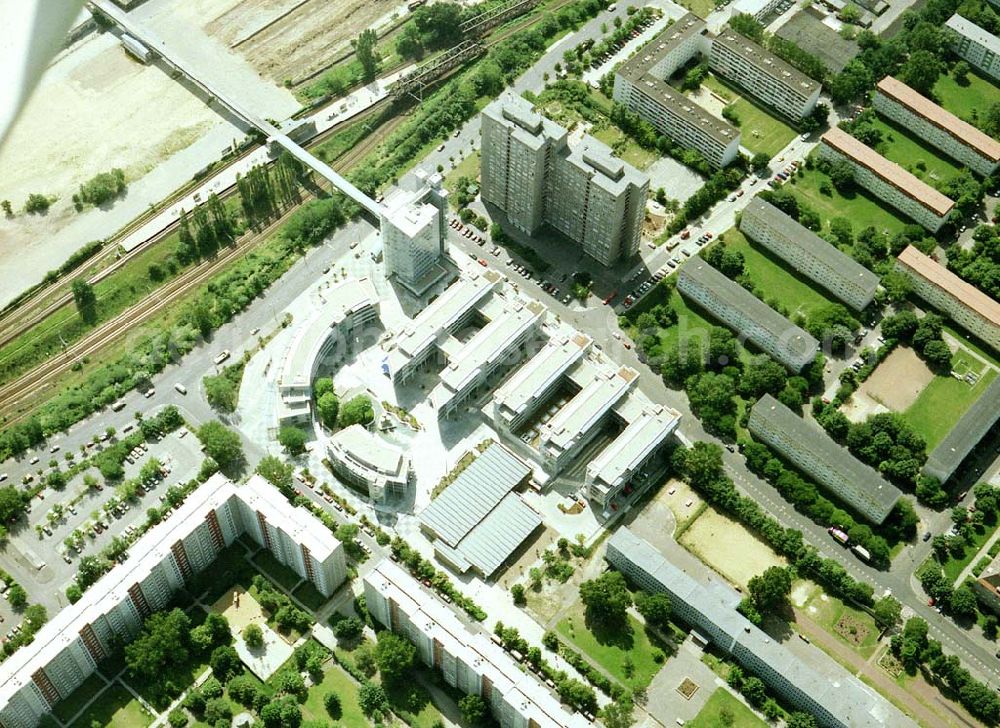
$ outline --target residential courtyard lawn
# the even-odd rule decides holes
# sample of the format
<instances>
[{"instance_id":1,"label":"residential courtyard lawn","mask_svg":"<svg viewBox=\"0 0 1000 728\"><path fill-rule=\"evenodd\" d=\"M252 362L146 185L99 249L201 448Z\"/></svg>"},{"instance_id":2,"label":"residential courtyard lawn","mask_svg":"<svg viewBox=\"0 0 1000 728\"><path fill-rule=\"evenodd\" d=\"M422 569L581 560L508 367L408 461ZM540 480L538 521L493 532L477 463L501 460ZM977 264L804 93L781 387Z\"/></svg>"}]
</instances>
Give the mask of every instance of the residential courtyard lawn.
<instances>
[{"instance_id":1,"label":"residential courtyard lawn","mask_svg":"<svg viewBox=\"0 0 1000 728\"><path fill-rule=\"evenodd\" d=\"M987 361L996 367L1000 367L1000 360L991 353L991 351L979 345L978 341L974 339L967 333L954 327L952 323L946 320L943 325L943 330L949 335L961 342L962 346L966 348L978 357Z\"/></svg>"},{"instance_id":2,"label":"residential courtyard lawn","mask_svg":"<svg viewBox=\"0 0 1000 728\"><path fill-rule=\"evenodd\" d=\"M754 714L752 710L730 693L727 689L721 687L716 689L695 719L686 724L692 728L717 728L722 725L731 728L763 728L768 725Z\"/></svg>"},{"instance_id":3,"label":"residential courtyard lawn","mask_svg":"<svg viewBox=\"0 0 1000 728\"><path fill-rule=\"evenodd\" d=\"M332 720L343 726L368 726L369 722L358 705L358 686L349 675L334 663L330 663L321 683L310 688L305 701L302 705L303 721L314 720L326 723ZM326 711L323 701L326 693L335 692L341 699L341 715L331 717Z\"/></svg>"},{"instance_id":4,"label":"residential courtyard lawn","mask_svg":"<svg viewBox=\"0 0 1000 728\"><path fill-rule=\"evenodd\" d=\"M329 600L328 598L322 595L311 582L305 581L291 594L311 610L316 611Z\"/></svg>"},{"instance_id":5,"label":"residential courtyard lawn","mask_svg":"<svg viewBox=\"0 0 1000 728\"><path fill-rule=\"evenodd\" d=\"M971 121L976 113L984 113L992 103L1000 101L1000 88L975 71L971 71L968 76L969 84L961 87L949 74L941 74L933 89L933 93L940 105L957 116L967 121Z\"/></svg>"},{"instance_id":6,"label":"residential courtyard lawn","mask_svg":"<svg viewBox=\"0 0 1000 728\"><path fill-rule=\"evenodd\" d=\"M414 679L402 685L387 687L386 691L393 711L403 718L407 724L413 728L433 728L443 722L443 716L434 704L428 691ZM419 665L416 669L422 669Z\"/></svg>"},{"instance_id":7,"label":"residential courtyard lawn","mask_svg":"<svg viewBox=\"0 0 1000 728\"><path fill-rule=\"evenodd\" d=\"M867 659L874 653L878 646L879 630L871 616L864 611L853 608L837 598L827 594L819 587L815 587L813 594L805 604L803 611L807 612L809 617L832 636L840 641L845 643L860 655Z\"/></svg>"},{"instance_id":8,"label":"residential courtyard lawn","mask_svg":"<svg viewBox=\"0 0 1000 728\"><path fill-rule=\"evenodd\" d=\"M775 256L760 246L753 244L735 227L722 234L722 239L730 248L744 254L745 270L750 279L764 294L768 301L776 301L787 309L790 318L800 313L808 318L819 309L837 301L825 296L815 284L800 275Z\"/></svg>"},{"instance_id":9,"label":"residential courtyard lawn","mask_svg":"<svg viewBox=\"0 0 1000 728\"><path fill-rule=\"evenodd\" d=\"M882 132L883 143L879 147L879 152L887 158L903 167L916 176L931 185L947 181L959 173L960 166L949 161L947 157L940 155L931 147L923 144L916 138L898 126L876 117L872 125Z\"/></svg>"},{"instance_id":10,"label":"residential courtyard lawn","mask_svg":"<svg viewBox=\"0 0 1000 728\"><path fill-rule=\"evenodd\" d=\"M480 174L480 153L477 151L467 156L452 169L446 176L444 182L446 188L451 195L452 205L457 209L458 204L455 196L457 193L459 179L465 177L471 180L477 180Z\"/></svg>"},{"instance_id":11,"label":"residential courtyard lawn","mask_svg":"<svg viewBox=\"0 0 1000 728\"><path fill-rule=\"evenodd\" d=\"M207 591L203 599L205 603L212 604L227 591L237 584L245 588L249 587L253 576L256 572L252 564L247 561L244 548L237 541L221 552L211 567L194 576L188 588L192 594L199 595Z\"/></svg>"},{"instance_id":12,"label":"residential courtyard lawn","mask_svg":"<svg viewBox=\"0 0 1000 728\"><path fill-rule=\"evenodd\" d=\"M958 578L964 568L975 558L982 547L995 531L997 527L996 523L988 523L980 528L973 528L973 539L965 545L962 555L956 558L950 555L947 561L940 564L948 581L952 582ZM930 558L934 558L933 554Z\"/></svg>"},{"instance_id":13,"label":"residential courtyard lawn","mask_svg":"<svg viewBox=\"0 0 1000 728\"><path fill-rule=\"evenodd\" d=\"M715 94L729 102L728 106L736 115L739 122L738 126L741 131L741 143L753 153L762 152L771 157L777 156L798 134L794 129L751 99L741 95L739 90L712 74L708 74L701 84Z\"/></svg>"},{"instance_id":14,"label":"residential courtyard lawn","mask_svg":"<svg viewBox=\"0 0 1000 728\"><path fill-rule=\"evenodd\" d=\"M797 174L793 175L785 186L792 191L804 202L819 214L826 226L833 217L844 217L851 221L855 234L869 226L894 234L903 230L907 221L881 202L870 196L863 190L856 188L846 196L842 194L834 188L828 176L815 169L803 169L801 176ZM832 192L828 195L819 191L824 182L828 184Z\"/></svg>"},{"instance_id":15,"label":"residential courtyard lawn","mask_svg":"<svg viewBox=\"0 0 1000 728\"><path fill-rule=\"evenodd\" d=\"M716 9L715 3L710 0L680 0L679 4L691 11L701 18L707 18L709 14Z\"/></svg>"},{"instance_id":16,"label":"residential courtyard lawn","mask_svg":"<svg viewBox=\"0 0 1000 728\"><path fill-rule=\"evenodd\" d=\"M108 685L97 671L89 677L69 696L56 705L53 712L61 722L67 723L96 695Z\"/></svg>"},{"instance_id":17,"label":"residential courtyard lawn","mask_svg":"<svg viewBox=\"0 0 1000 728\"><path fill-rule=\"evenodd\" d=\"M254 556L253 561L261 570L277 584L289 592L301 581L301 577L293 571L279 562L269 551L262 550Z\"/></svg>"},{"instance_id":18,"label":"residential courtyard lawn","mask_svg":"<svg viewBox=\"0 0 1000 728\"><path fill-rule=\"evenodd\" d=\"M928 384L913 403L903 414L908 423L926 439L928 453L941 442L966 411L985 390L988 385L997 375L996 370L989 369L973 386L948 375L938 375Z\"/></svg>"},{"instance_id":19,"label":"residential courtyard lawn","mask_svg":"<svg viewBox=\"0 0 1000 728\"><path fill-rule=\"evenodd\" d=\"M579 600L569 615L560 621L556 628L557 632L570 643L602 667L620 683L632 689L647 687L662 665L662 658L659 664L653 659L656 652L663 653L662 649L653 645L642 624L629 615L627 627L608 632L588 626L583 605ZM632 663L631 676L627 674L626 666L629 659Z\"/></svg>"},{"instance_id":20,"label":"residential courtyard lawn","mask_svg":"<svg viewBox=\"0 0 1000 728\"><path fill-rule=\"evenodd\" d=\"M72 723L71 728L90 728L95 724L102 726L114 726L114 728L143 728L151 724L152 719L139 702L124 686L116 683L104 691L77 720Z\"/></svg>"},{"instance_id":21,"label":"residential courtyard lawn","mask_svg":"<svg viewBox=\"0 0 1000 728\"><path fill-rule=\"evenodd\" d=\"M595 127L592 131L592 135L612 148L616 155L626 162L642 170L647 168L660 157L656 152L642 148L638 143L628 137L619 129L611 124Z\"/></svg>"}]
</instances>

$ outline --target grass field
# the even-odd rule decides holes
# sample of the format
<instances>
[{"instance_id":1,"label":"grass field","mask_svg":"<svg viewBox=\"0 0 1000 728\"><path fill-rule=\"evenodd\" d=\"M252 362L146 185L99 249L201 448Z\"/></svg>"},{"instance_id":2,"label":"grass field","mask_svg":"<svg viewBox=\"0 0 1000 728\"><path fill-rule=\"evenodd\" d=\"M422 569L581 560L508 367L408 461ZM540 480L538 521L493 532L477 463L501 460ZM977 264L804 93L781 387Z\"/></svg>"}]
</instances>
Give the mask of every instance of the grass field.
<instances>
[{"instance_id":1,"label":"grass field","mask_svg":"<svg viewBox=\"0 0 1000 728\"><path fill-rule=\"evenodd\" d=\"M754 714L751 710L725 688L717 688L695 719L686 724L691 728L717 728L722 725L731 728L763 728L768 725Z\"/></svg>"},{"instance_id":2,"label":"grass field","mask_svg":"<svg viewBox=\"0 0 1000 728\"><path fill-rule=\"evenodd\" d=\"M90 728L94 724L119 728L142 728L151 724L152 719L144 710L138 700L131 695L126 688L119 684L111 686L101 694L79 718L72 724L71 728Z\"/></svg>"},{"instance_id":3,"label":"grass field","mask_svg":"<svg viewBox=\"0 0 1000 728\"><path fill-rule=\"evenodd\" d=\"M796 137L797 132L781 120L751 100L743 96L735 89L710 73L703 82L704 86L723 98L732 102L729 106L739 119L739 126L741 133L741 143L752 152L762 152L773 158Z\"/></svg>"},{"instance_id":4,"label":"grass field","mask_svg":"<svg viewBox=\"0 0 1000 728\"><path fill-rule=\"evenodd\" d=\"M654 651L660 649L652 644L642 625L632 617L628 616L628 628L607 634L599 630L595 631L587 625L582 602L577 601L571 613L559 622L556 629L560 635L602 667L622 684L630 688L645 688L662 665L654 661ZM626 666L629 658L633 666L631 676L627 675Z\"/></svg>"},{"instance_id":5,"label":"grass field","mask_svg":"<svg viewBox=\"0 0 1000 728\"><path fill-rule=\"evenodd\" d=\"M478 178L480 173L480 154L477 150L476 152L468 156L446 175L444 182L446 188L451 195L451 201L453 205L457 209L456 193L458 180L462 177L466 177L474 180Z\"/></svg>"},{"instance_id":6,"label":"grass field","mask_svg":"<svg viewBox=\"0 0 1000 728\"><path fill-rule=\"evenodd\" d=\"M710 0L680 0L679 4L691 11L701 18L707 18L709 14L715 10L715 4Z\"/></svg>"},{"instance_id":7,"label":"grass field","mask_svg":"<svg viewBox=\"0 0 1000 728\"><path fill-rule=\"evenodd\" d=\"M311 610L316 611L329 600L322 595L311 582L303 581L303 583L291 594Z\"/></svg>"},{"instance_id":8,"label":"grass field","mask_svg":"<svg viewBox=\"0 0 1000 728\"><path fill-rule=\"evenodd\" d=\"M358 706L358 686L339 666L333 665L325 673L322 682L309 688L305 702L301 705L303 721L314 720L326 723L332 719L345 726L368 726L369 722ZM329 716L323 704L324 696L330 692L334 692L341 697L342 714L337 716Z\"/></svg>"},{"instance_id":9,"label":"grass field","mask_svg":"<svg viewBox=\"0 0 1000 728\"><path fill-rule=\"evenodd\" d=\"M731 249L741 252L744 257L746 271L749 277L764 293L768 301L775 300L787 309L791 318L799 312L808 318L817 310L836 301L821 294L815 284L799 275L776 257L761 247L751 244L739 230L732 228L724 233L722 238Z\"/></svg>"},{"instance_id":10,"label":"grass field","mask_svg":"<svg viewBox=\"0 0 1000 728\"><path fill-rule=\"evenodd\" d=\"M264 573L280 586L289 591L290 591L302 580L297 574L287 567L282 564L268 551L263 550L254 556L253 561L258 567Z\"/></svg>"},{"instance_id":11,"label":"grass field","mask_svg":"<svg viewBox=\"0 0 1000 728\"><path fill-rule=\"evenodd\" d=\"M814 592L803 608L815 622L832 636L846 644L865 658L870 657L877 648L879 631L872 617L865 612L847 605L839 599L825 594L820 587L816 587Z\"/></svg>"},{"instance_id":12,"label":"grass field","mask_svg":"<svg viewBox=\"0 0 1000 728\"><path fill-rule=\"evenodd\" d=\"M826 226L833 217L845 217L851 221L856 232L873 225L879 231L888 231L891 235L901 231L908 222L860 189L845 196L835 189L827 176L817 170L803 170L802 175L795 174L785 186L794 192L799 199L815 210L819 214ZM820 193L820 185L825 182L830 185L831 195Z\"/></svg>"},{"instance_id":13,"label":"grass field","mask_svg":"<svg viewBox=\"0 0 1000 728\"><path fill-rule=\"evenodd\" d=\"M946 321L943 325L943 330L959 341L961 341L963 346L976 355L992 364L996 367L1000 367L1000 360L989 351L970 338L969 334L957 329L949 322Z\"/></svg>"},{"instance_id":14,"label":"grass field","mask_svg":"<svg viewBox=\"0 0 1000 728\"><path fill-rule=\"evenodd\" d=\"M940 443L960 418L997 375L995 370L991 369L972 386L951 376L936 376L920 394L917 399L904 413L905 420L927 441L928 452Z\"/></svg>"},{"instance_id":15,"label":"grass field","mask_svg":"<svg viewBox=\"0 0 1000 728\"><path fill-rule=\"evenodd\" d=\"M902 166L916 176L929 184L944 182L958 174L961 168L936 152L902 129L877 117L873 122L873 126L882 132L883 143L879 147L879 152L892 161Z\"/></svg>"},{"instance_id":16,"label":"grass field","mask_svg":"<svg viewBox=\"0 0 1000 728\"><path fill-rule=\"evenodd\" d=\"M53 712L63 723L67 723L96 695L107 685L105 681L96 671L89 677L69 696L56 705Z\"/></svg>"},{"instance_id":17,"label":"grass field","mask_svg":"<svg viewBox=\"0 0 1000 728\"><path fill-rule=\"evenodd\" d=\"M974 113L983 112L993 103L1000 101L1000 88L973 70L968 76L969 82L968 86L960 86L949 74L941 74L933 89L934 96L943 107L954 114L967 121L971 120Z\"/></svg>"}]
</instances>

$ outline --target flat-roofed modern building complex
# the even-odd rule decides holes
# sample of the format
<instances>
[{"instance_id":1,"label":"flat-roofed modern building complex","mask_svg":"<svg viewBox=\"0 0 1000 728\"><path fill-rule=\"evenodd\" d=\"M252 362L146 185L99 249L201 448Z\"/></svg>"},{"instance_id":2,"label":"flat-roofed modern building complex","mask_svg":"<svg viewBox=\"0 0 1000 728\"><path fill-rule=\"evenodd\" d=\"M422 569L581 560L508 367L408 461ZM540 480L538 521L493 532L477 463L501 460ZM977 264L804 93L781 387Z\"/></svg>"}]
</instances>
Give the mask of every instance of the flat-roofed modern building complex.
<instances>
[{"instance_id":1,"label":"flat-roofed modern building complex","mask_svg":"<svg viewBox=\"0 0 1000 728\"><path fill-rule=\"evenodd\" d=\"M770 14L778 9L782 4L782 0L737 0L733 3L732 10L732 16L743 14L749 15L759 22L762 22Z\"/></svg>"},{"instance_id":2,"label":"flat-roofed modern building complex","mask_svg":"<svg viewBox=\"0 0 1000 728\"><path fill-rule=\"evenodd\" d=\"M991 176L1000 163L1000 143L975 127L964 121L900 81L887 75L877 85L873 103L874 108L882 115L912 132L922 140L984 177Z\"/></svg>"},{"instance_id":3,"label":"flat-roofed modern building complex","mask_svg":"<svg viewBox=\"0 0 1000 728\"><path fill-rule=\"evenodd\" d=\"M814 359L819 347L817 340L749 292L739 284L724 275L699 257L695 257L682 267L678 279L678 292L695 302L719 320L745 337L758 348L767 353L792 371L797 372Z\"/></svg>"},{"instance_id":4,"label":"flat-roofed modern building complex","mask_svg":"<svg viewBox=\"0 0 1000 728\"><path fill-rule=\"evenodd\" d=\"M447 238L448 194L440 174L427 175L420 170L415 174L419 188L415 193L400 193L394 203L386 206L381 223L382 241L386 275L397 281L414 294L421 295L448 274L442 263L445 253L445 242Z\"/></svg>"},{"instance_id":5,"label":"flat-roofed modern building complex","mask_svg":"<svg viewBox=\"0 0 1000 728\"><path fill-rule=\"evenodd\" d=\"M638 252L649 181L646 175L617 158L605 144L589 136L572 148L567 144L567 131L536 113L528 100L508 92L486 107L481 114L482 159L481 172L483 200L504 210L513 226L529 234L534 234L544 222L581 244L584 253L605 265L611 265Z\"/></svg>"},{"instance_id":6,"label":"flat-roofed modern building complex","mask_svg":"<svg viewBox=\"0 0 1000 728\"><path fill-rule=\"evenodd\" d=\"M174 592L182 588L193 575L211 566L220 552L243 534L269 550L280 562L311 582L323 596L330 596L346 577L346 564L342 546L319 520L306 510L294 507L262 477L254 475L247 484L238 486L218 473L188 496L171 517L152 528L129 549L133 555L90 587L77 603L64 608L39 630L31 646L18 651L0 666L0 723L7 728L33 728L52 707L77 689L118 646L137 637L144 619L167 606Z\"/></svg>"},{"instance_id":7,"label":"flat-roofed modern building complex","mask_svg":"<svg viewBox=\"0 0 1000 728\"><path fill-rule=\"evenodd\" d=\"M727 28L711 41L709 64L712 70L735 83L772 108L794 121L798 121L809 115L815 109L821 90L820 83L808 77L750 39Z\"/></svg>"},{"instance_id":8,"label":"flat-roofed modern building complex","mask_svg":"<svg viewBox=\"0 0 1000 728\"><path fill-rule=\"evenodd\" d=\"M379 623L410 640L416 647L419 658L426 665L440 671L447 684L466 694L479 696L486 702L501 728L587 728L592 724L581 715L568 712L551 692L529 672L524 669L479 627L468 623L394 562L383 560L364 578L365 601L369 612Z\"/></svg>"},{"instance_id":9,"label":"flat-roofed modern building complex","mask_svg":"<svg viewBox=\"0 0 1000 728\"><path fill-rule=\"evenodd\" d=\"M592 339L580 333L551 338L539 352L509 377L493 395L493 419L498 428L511 432L517 431L528 419L532 417L557 389L563 380L564 375L591 349Z\"/></svg>"},{"instance_id":10,"label":"flat-roofed modern building complex","mask_svg":"<svg viewBox=\"0 0 1000 728\"><path fill-rule=\"evenodd\" d=\"M970 284L912 246L908 246L897 258L895 268L907 276L916 294L935 308L945 313L956 322L995 350L1000 352L1000 304L982 291Z\"/></svg>"},{"instance_id":11,"label":"flat-roofed modern building complex","mask_svg":"<svg viewBox=\"0 0 1000 728\"><path fill-rule=\"evenodd\" d=\"M540 515L522 499L518 491L523 491L531 477L531 468L502 445L494 443L467 466L450 485L423 510L419 517L421 529L432 542L438 558L460 573L472 570L485 579L491 578L518 550L521 546L542 524Z\"/></svg>"},{"instance_id":12,"label":"flat-roofed modern building complex","mask_svg":"<svg viewBox=\"0 0 1000 728\"><path fill-rule=\"evenodd\" d=\"M457 332L478 314L478 306L500 287L503 277L495 271L485 270L480 272L465 273L427 306L401 330L394 335L386 364L395 383L404 383L433 355L437 354L439 341Z\"/></svg>"},{"instance_id":13,"label":"flat-roofed modern building complex","mask_svg":"<svg viewBox=\"0 0 1000 728\"><path fill-rule=\"evenodd\" d=\"M410 459L402 449L391 444L358 423L335 432L327 442L326 447L331 466L338 477L357 488L364 490L373 502L383 504L407 497L411 480Z\"/></svg>"},{"instance_id":14,"label":"flat-roofed modern building complex","mask_svg":"<svg viewBox=\"0 0 1000 728\"><path fill-rule=\"evenodd\" d=\"M951 47L954 52L970 64L995 79L1000 79L1000 39L978 25L958 14L953 14L945 24L944 28L951 41Z\"/></svg>"},{"instance_id":15,"label":"flat-roofed modern building complex","mask_svg":"<svg viewBox=\"0 0 1000 728\"><path fill-rule=\"evenodd\" d=\"M525 302L518 299L508 301L501 295L496 295L481 305L480 312L490 321L463 344L449 337L438 345L448 362L440 375L440 381L431 392L431 401L439 418L448 417L467 401L523 360L527 345L538 337L539 330L545 319L546 309L541 303L533 300Z\"/></svg>"},{"instance_id":16,"label":"flat-roofed modern building complex","mask_svg":"<svg viewBox=\"0 0 1000 728\"><path fill-rule=\"evenodd\" d=\"M879 277L761 197L756 195L743 211L740 222L741 231L795 268L800 273L817 283L852 308L859 311L867 307L875 296L879 283Z\"/></svg>"},{"instance_id":17,"label":"flat-roofed modern building complex","mask_svg":"<svg viewBox=\"0 0 1000 728\"><path fill-rule=\"evenodd\" d=\"M807 422L769 394L764 394L752 408L748 423L751 434L775 450L783 457L838 497L860 515L877 524L883 523L901 496L899 489L882 478L877 471L862 463L832 439L820 428Z\"/></svg>"},{"instance_id":18,"label":"flat-roofed modern building complex","mask_svg":"<svg viewBox=\"0 0 1000 728\"><path fill-rule=\"evenodd\" d=\"M670 599L672 614L706 637L713 645L759 678L772 690L791 705L814 716L823 728L916 728L915 724L876 692L839 666L831 670L834 676L827 676L774 640L735 610L742 596L721 581L699 579L671 563L649 543L622 526L608 540L606 558L610 564L647 593L665 593Z\"/></svg>"},{"instance_id":19,"label":"flat-roofed modern building complex","mask_svg":"<svg viewBox=\"0 0 1000 728\"><path fill-rule=\"evenodd\" d=\"M923 468L923 474L937 478L942 484L949 479L965 459L990 432L1000 417L1000 377L994 379L986 389L967 410L945 438L931 452Z\"/></svg>"},{"instance_id":20,"label":"flat-roofed modern building complex","mask_svg":"<svg viewBox=\"0 0 1000 728\"><path fill-rule=\"evenodd\" d=\"M325 300L300 326L286 353L278 381L280 399L278 417L279 425L307 423L311 416L312 384L319 367L334 357L344 356L352 350L352 336L361 328L374 322L379 317L379 298L369 278L346 280L324 291Z\"/></svg>"},{"instance_id":21,"label":"flat-roofed modern building complex","mask_svg":"<svg viewBox=\"0 0 1000 728\"><path fill-rule=\"evenodd\" d=\"M846 160L854 170L854 181L880 199L903 213L932 232L937 232L946 221L954 206L953 201L903 168L887 159L846 132L837 127L833 127L822 135L819 151L820 157L833 161Z\"/></svg>"},{"instance_id":22,"label":"flat-roofed modern building complex","mask_svg":"<svg viewBox=\"0 0 1000 728\"><path fill-rule=\"evenodd\" d=\"M739 130L706 110L667 83L671 75L700 53L708 55L710 41L707 35L707 27L704 21L689 12L615 70L613 99L651 124L660 132L681 146L699 151L711 165L721 169L735 160L739 152L740 138Z\"/></svg>"}]
</instances>

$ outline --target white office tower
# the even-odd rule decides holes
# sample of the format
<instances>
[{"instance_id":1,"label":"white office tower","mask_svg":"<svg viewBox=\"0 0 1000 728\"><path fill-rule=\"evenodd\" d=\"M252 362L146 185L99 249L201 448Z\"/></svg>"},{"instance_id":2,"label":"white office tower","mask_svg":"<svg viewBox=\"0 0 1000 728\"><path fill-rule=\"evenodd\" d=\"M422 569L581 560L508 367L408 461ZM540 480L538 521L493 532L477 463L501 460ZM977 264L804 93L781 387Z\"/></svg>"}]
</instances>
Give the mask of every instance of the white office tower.
<instances>
[{"instance_id":1,"label":"white office tower","mask_svg":"<svg viewBox=\"0 0 1000 728\"><path fill-rule=\"evenodd\" d=\"M447 225L448 194L442 185L442 177L436 173L428 177L421 169L415 173L418 186L417 192L398 196L384 211L381 224L386 273L387 277L393 278L416 295L421 295L446 274L441 260L444 256Z\"/></svg>"}]
</instances>

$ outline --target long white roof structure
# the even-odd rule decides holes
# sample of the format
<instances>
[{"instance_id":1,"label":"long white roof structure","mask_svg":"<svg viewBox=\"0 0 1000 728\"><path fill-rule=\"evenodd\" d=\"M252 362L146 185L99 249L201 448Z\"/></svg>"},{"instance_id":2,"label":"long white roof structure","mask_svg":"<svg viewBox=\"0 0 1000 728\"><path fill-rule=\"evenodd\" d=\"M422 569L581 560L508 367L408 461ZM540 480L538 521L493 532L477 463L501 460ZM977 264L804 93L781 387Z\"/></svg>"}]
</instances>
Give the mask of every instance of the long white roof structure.
<instances>
[{"instance_id":1,"label":"long white roof structure","mask_svg":"<svg viewBox=\"0 0 1000 728\"><path fill-rule=\"evenodd\" d=\"M592 340L583 334L576 332L571 335L551 339L541 350L495 391L494 400L502 411L508 411L515 415L520 414L540 396L551 388L553 384L584 356L591 346Z\"/></svg>"},{"instance_id":2,"label":"long white roof structure","mask_svg":"<svg viewBox=\"0 0 1000 728\"><path fill-rule=\"evenodd\" d=\"M681 415L676 411L661 404L651 402L642 395L631 393L616 410L621 411L629 425L587 465L588 479L603 484L605 490L615 487L632 474L641 463L645 462L651 452L662 445L678 426Z\"/></svg>"}]
</instances>

